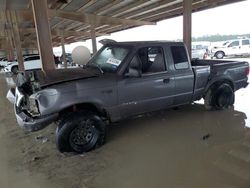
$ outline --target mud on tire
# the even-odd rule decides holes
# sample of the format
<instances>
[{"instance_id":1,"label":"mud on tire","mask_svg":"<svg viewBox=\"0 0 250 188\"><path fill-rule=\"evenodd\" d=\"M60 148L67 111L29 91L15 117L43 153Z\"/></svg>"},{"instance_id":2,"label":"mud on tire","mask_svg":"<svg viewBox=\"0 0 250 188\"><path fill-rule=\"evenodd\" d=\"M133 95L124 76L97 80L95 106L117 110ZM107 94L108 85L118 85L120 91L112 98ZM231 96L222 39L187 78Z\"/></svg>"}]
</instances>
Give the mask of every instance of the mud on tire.
<instances>
[{"instance_id":1,"label":"mud on tire","mask_svg":"<svg viewBox=\"0 0 250 188\"><path fill-rule=\"evenodd\" d=\"M207 92L204 98L205 102L205 108L209 110L213 110L213 109L217 110L221 110L226 109L234 104L235 98L234 92L232 88L229 84L225 83L224 83L220 85L215 85L210 88Z\"/></svg>"}]
</instances>

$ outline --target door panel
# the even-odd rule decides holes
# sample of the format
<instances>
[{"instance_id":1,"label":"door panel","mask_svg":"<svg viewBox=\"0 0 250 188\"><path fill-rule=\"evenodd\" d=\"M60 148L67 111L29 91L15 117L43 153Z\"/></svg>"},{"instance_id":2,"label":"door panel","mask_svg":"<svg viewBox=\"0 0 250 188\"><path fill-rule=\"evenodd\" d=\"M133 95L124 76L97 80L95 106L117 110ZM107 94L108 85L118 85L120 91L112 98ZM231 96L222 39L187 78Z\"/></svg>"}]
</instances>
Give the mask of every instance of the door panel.
<instances>
[{"instance_id":1,"label":"door panel","mask_svg":"<svg viewBox=\"0 0 250 188\"><path fill-rule=\"evenodd\" d=\"M176 83L175 89L175 93L174 104L176 105L189 103L192 99L193 93L194 79L194 75L192 70L191 69L188 69L184 70L176 70L175 79L175 85Z\"/></svg>"},{"instance_id":2,"label":"door panel","mask_svg":"<svg viewBox=\"0 0 250 188\"><path fill-rule=\"evenodd\" d=\"M244 39L243 41L242 39L242 44L241 48L242 54L250 54L250 40L246 39Z\"/></svg>"},{"instance_id":3,"label":"door panel","mask_svg":"<svg viewBox=\"0 0 250 188\"><path fill-rule=\"evenodd\" d=\"M126 78L118 81L118 92L121 116L124 118L133 115L163 109L173 104L174 88L175 88L174 79L174 75L169 73L165 72L164 73L160 73L144 76L137 78Z\"/></svg>"}]
</instances>

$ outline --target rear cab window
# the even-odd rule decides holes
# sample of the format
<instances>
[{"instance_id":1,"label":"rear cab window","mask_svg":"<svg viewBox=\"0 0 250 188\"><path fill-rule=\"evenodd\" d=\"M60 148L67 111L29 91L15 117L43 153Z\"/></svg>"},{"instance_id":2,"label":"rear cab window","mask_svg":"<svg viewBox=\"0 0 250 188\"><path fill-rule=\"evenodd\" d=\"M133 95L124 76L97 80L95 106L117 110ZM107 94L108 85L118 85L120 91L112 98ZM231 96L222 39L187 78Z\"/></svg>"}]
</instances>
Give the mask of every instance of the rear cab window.
<instances>
[{"instance_id":1,"label":"rear cab window","mask_svg":"<svg viewBox=\"0 0 250 188\"><path fill-rule=\"evenodd\" d=\"M186 50L184 46L172 46L170 47L173 59L175 69L178 70L188 69L189 68L189 64Z\"/></svg>"},{"instance_id":2,"label":"rear cab window","mask_svg":"<svg viewBox=\"0 0 250 188\"><path fill-rule=\"evenodd\" d=\"M242 45L250 45L250 41L248 39L244 39L243 41L242 39Z\"/></svg>"}]
</instances>

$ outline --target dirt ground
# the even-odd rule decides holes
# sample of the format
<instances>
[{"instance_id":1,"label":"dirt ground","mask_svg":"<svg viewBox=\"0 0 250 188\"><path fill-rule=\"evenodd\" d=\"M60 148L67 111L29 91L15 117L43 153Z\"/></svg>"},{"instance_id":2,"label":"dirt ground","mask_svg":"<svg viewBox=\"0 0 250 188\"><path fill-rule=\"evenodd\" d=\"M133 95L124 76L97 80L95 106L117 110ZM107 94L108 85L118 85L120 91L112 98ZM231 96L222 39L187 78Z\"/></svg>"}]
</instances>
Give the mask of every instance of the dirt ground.
<instances>
[{"instance_id":1,"label":"dirt ground","mask_svg":"<svg viewBox=\"0 0 250 188\"><path fill-rule=\"evenodd\" d=\"M250 87L241 90L236 93L236 102L234 108L223 111L206 111L201 102L185 106L175 110L171 109L128 120L109 126L107 142L104 146L94 151L80 155L68 154L61 154L56 150L54 137L56 125L52 125L41 131L27 135L17 126L12 105L5 98L9 85L13 84L12 77L6 77L1 73L0 78L0 167L0 188L7 188L99 188L148 188L157 187L186 188L250 188L250 120L246 118L250 116Z\"/></svg>"}]
</instances>

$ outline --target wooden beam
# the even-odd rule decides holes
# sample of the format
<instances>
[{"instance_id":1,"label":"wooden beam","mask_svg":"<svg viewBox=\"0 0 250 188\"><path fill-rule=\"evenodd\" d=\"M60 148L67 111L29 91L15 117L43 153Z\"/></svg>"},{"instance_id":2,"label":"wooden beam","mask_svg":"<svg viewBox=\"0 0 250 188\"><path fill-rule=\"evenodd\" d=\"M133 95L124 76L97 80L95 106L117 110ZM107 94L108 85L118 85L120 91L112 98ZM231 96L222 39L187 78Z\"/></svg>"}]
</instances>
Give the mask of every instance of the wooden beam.
<instances>
[{"instance_id":1,"label":"wooden beam","mask_svg":"<svg viewBox=\"0 0 250 188\"><path fill-rule=\"evenodd\" d=\"M112 0L112 2L108 3L107 4L103 6L99 9L92 13L92 14L101 15L105 12L106 12L115 5L119 3L123 2L123 0Z\"/></svg>"},{"instance_id":2,"label":"wooden beam","mask_svg":"<svg viewBox=\"0 0 250 188\"><path fill-rule=\"evenodd\" d=\"M95 27L92 27L91 30L91 34L92 48L93 53L94 55L97 51L97 44L96 40Z\"/></svg>"},{"instance_id":3,"label":"wooden beam","mask_svg":"<svg viewBox=\"0 0 250 188\"><path fill-rule=\"evenodd\" d=\"M14 48L13 37L13 33L11 28L9 31L6 29L6 27L11 27L11 22L10 18L7 13L6 11L1 13L3 14L1 15L5 21L6 25L5 24L5 31L6 39L7 47L8 61L14 61L15 59Z\"/></svg>"},{"instance_id":4,"label":"wooden beam","mask_svg":"<svg viewBox=\"0 0 250 188\"><path fill-rule=\"evenodd\" d=\"M15 11L10 11L12 12L8 12L11 20L13 32L14 35L13 35L15 46L17 58L18 65L18 69L21 71L24 71L25 70L23 57L22 50L21 42L20 37L19 28L17 20L16 13Z\"/></svg>"},{"instance_id":5,"label":"wooden beam","mask_svg":"<svg viewBox=\"0 0 250 188\"><path fill-rule=\"evenodd\" d=\"M14 50L12 40L11 33L6 31L6 37L7 35L6 39L7 47L7 52L8 56L7 57L8 61L13 61L15 58L14 54Z\"/></svg>"},{"instance_id":6,"label":"wooden beam","mask_svg":"<svg viewBox=\"0 0 250 188\"><path fill-rule=\"evenodd\" d=\"M157 11L158 9L162 9L162 8L170 6L174 4L177 4L178 2L179 1L167 0L160 0L162 1L155 2L147 6L140 8L134 9L136 10L131 11L128 13L123 15L121 18L131 18L135 17L139 15L145 14L153 11Z\"/></svg>"},{"instance_id":7,"label":"wooden beam","mask_svg":"<svg viewBox=\"0 0 250 188\"><path fill-rule=\"evenodd\" d=\"M192 34L192 0L188 1L183 1L183 41L186 45L188 53L190 58L192 54L191 51Z\"/></svg>"},{"instance_id":8,"label":"wooden beam","mask_svg":"<svg viewBox=\"0 0 250 188\"><path fill-rule=\"evenodd\" d=\"M64 36L62 36L61 39L62 52L62 56L64 64L64 67L67 68L67 63L66 56L65 45Z\"/></svg>"},{"instance_id":9,"label":"wooden beam","mask_svg":"<svg viewBox=\"0 0 250 188\"><path fill-rule=\"evenodd\" d=\"M125 13L135 9L139 6L141 6L147 3L148 3L148 1L142 0L135 0L137 1L124 5L123 7L111 12L110 14L109 12L109 16L116 17L120 15L126 14Z\"/></svg>"},{"instance_id":10,"label":"wooden beam","mask_svg":"<svg viewBox=\"0 0 250 188\"><path fill-rule=\"evenodd\" d=\"M56 36L61 36L59 37L63 36L66 37L73 36L80 37L89 36L89 37L91 36L91 32L89 31L80 31L66 30L52 29L51 31L51 35ZM36 29L34 28L27 28L19 30L25 35L25 34L34 33L36 32ZM96 36L99 36L110 35L105 33L96 32Z\"/></svg>"},{"instance_id":11,"label":"wooden beam","mask_svg":"<svg viewBox=\"0 0 250 188\"><path fill-rule=\"evenodd\" d=\"M78 11L82 11L89 7L98 1L96 0L89 0L88 2L83 5L83 6L78 9Z\"/></svg>"},{"instance_id":12,"label":"wooden beam","mask_svg":"<svg viewBox=\"0 0 250 188\"><path fill-rule=\"evenodd\" d=\"M40 57L42 62L42 66L43 70L50 70L55 69L55 66L53 52L52 48L53 48L52 44L50 26L49 24L47 4L47 0L31 0L32 6L32 10L33 12L36 29L37 40Z\"/></svg>"},{"instance_id":13,"label":"wooden beam","mask_svg":"<svg viewBox=\"0 0 250 188\"><path fill-rule=\"evenodd\" d=\"M100 16L92 14L82 13L76 12L72 12L60 10L49 10L49 13L50 17L58 17L62 18L76 21L86 23L93 25L99 26L104 24L113 25L117 25L121 24L128 25L154 25L157 23L152 22L137 20L127 19L123 19L105 16Z\"/></svg>"}]
</instances>

